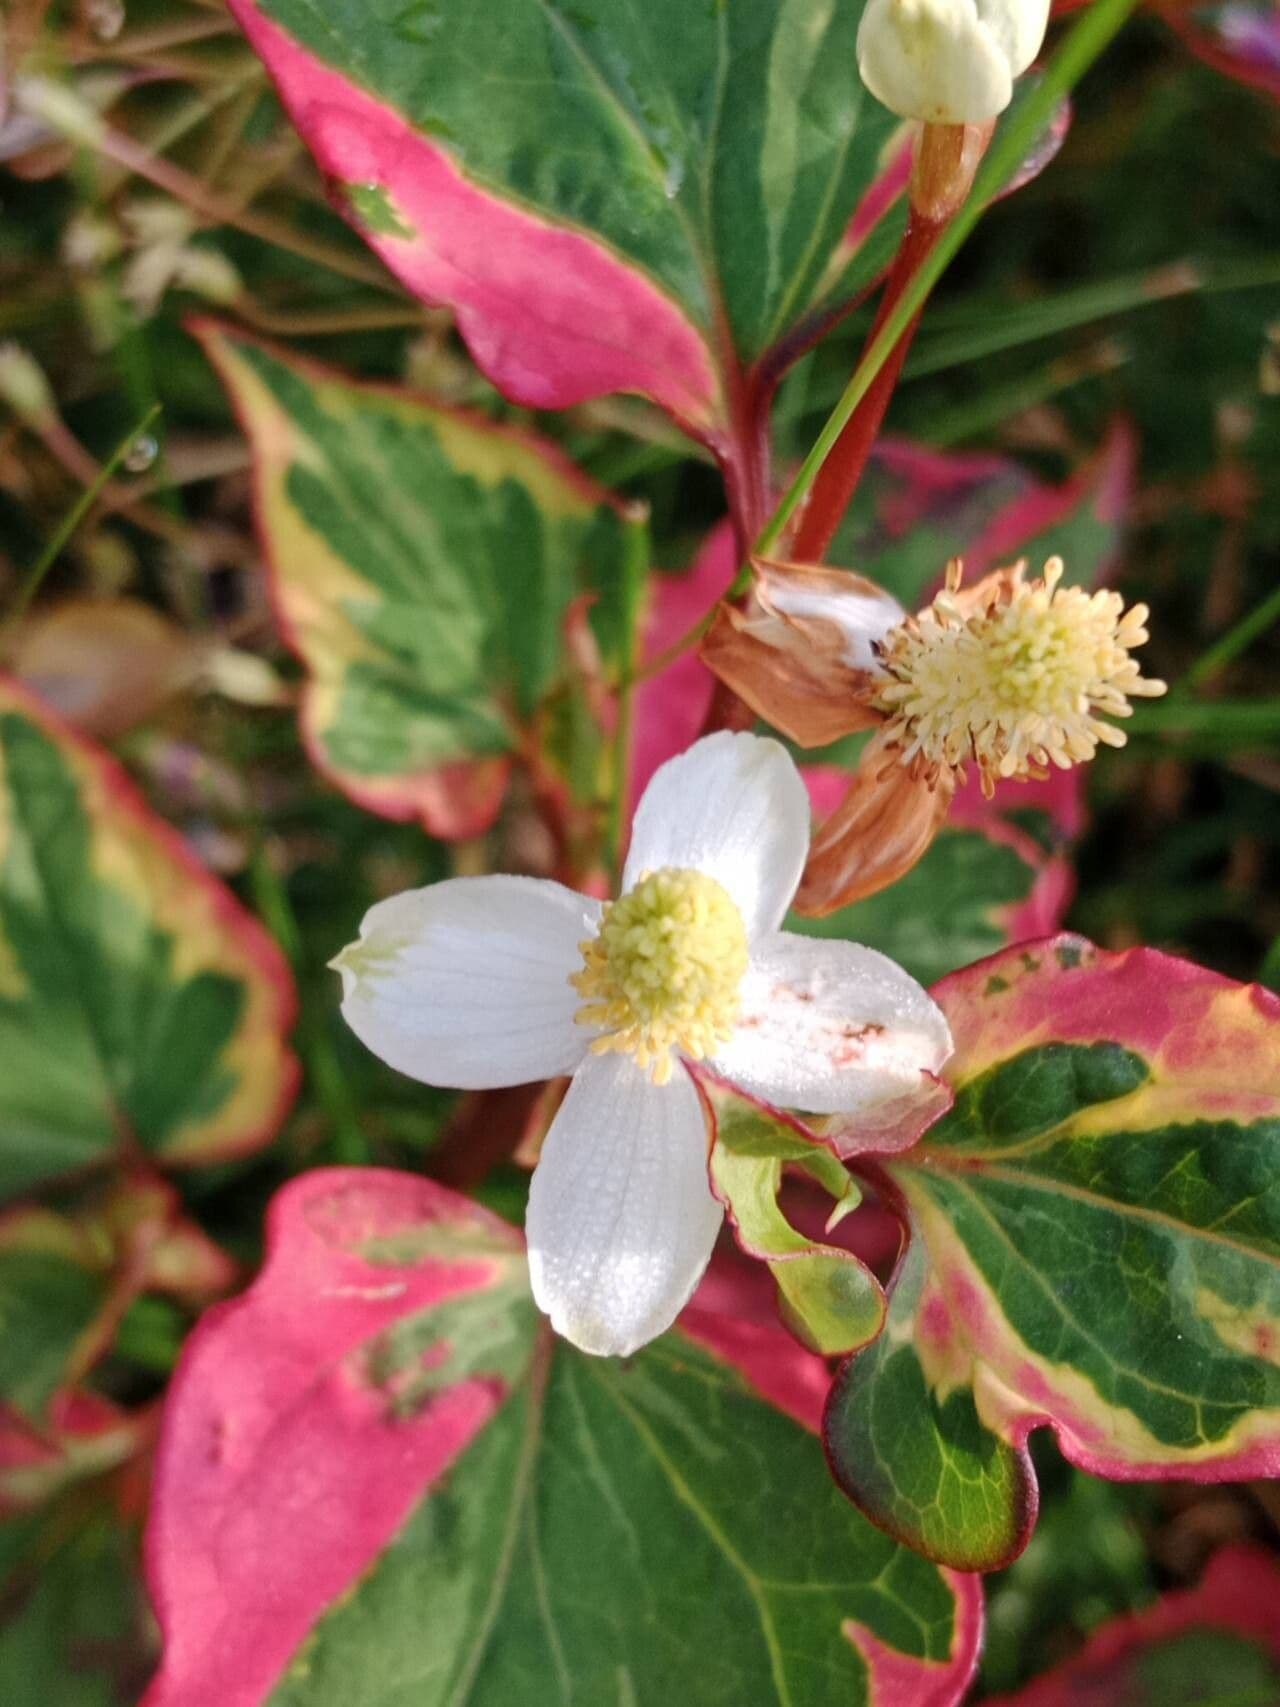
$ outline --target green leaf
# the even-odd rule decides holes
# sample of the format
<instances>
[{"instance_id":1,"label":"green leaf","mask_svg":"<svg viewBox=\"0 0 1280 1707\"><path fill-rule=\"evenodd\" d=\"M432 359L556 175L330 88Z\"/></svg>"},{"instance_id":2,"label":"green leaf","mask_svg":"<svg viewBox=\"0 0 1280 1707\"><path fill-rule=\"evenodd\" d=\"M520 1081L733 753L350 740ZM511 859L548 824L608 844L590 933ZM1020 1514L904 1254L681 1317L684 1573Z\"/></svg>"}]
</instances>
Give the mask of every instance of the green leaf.
<instances>
[{"instance_id":1,"label":"green leaf","mask_svg":"<svg viewBox=\"0 0 1280 1707\"><path fill-rule=\"evenodd\" d=\"M276 945L149 810L115 762L61 728L14 684L0 682L0 1060L0 1196L107 1160L136 1145L171 1164L189 1164L243 1152L270 1141L294 1089L296 1066L283 1041L293 1016L292 982Z\"/></svg>"},{"instance_id":2,"label":"green leaf","mask_svg":"<svg viewBox=\"0 0 1280 1707\"><path fill-rule=\"evenodd\" d=\"M108 1295L109 1281L92 1249L69 1221L46 1210L17 1210L0 1224L0 1398L34 1420L41 1420L51 1397L62 1385L77 1348L96 1321Z\"/></svg>"},{"instance_id":3,"label":"green leaf","mask_svg":"<svg viewBox=\"0 0 1280 1707\"><path fill-rule=\"evenodd\" d=\"M873 1344L842 1367L829 1399L827 1439L838 1466L855 1466L853 1492L861 1509L882 1528L904 1538L928 1556L943 1559L958 1569L988 1569L1020 1552L1035 1521L1035 1503L1027 1455L985 1427L978 1416L971 1386L927 1379L917 1342L932 1329L950 1330L948 1307L935 1289L925 1298L928 1269L923 1241L913 1238L893 1284L885 1331Z\"/></svg>"},{"instance_id":4,"label":"green leaf","mask_svg":"<svg viewBox=\"0 0 1280 1707\"><path fill-rule=\"evenodd\" d=\"M747 1254L767 1262L777 1286L780 1312L789 1327L805 1345L825 1356L848 1352L873 1340L884 1322L885 1303L881 1288L870 1270L849 1251L807 1239L788 1222L777 1201L786 1162L805 1170L833 1198L835 1206L827 1230L858 1204L861 1195L850 1173L823 1141L791 1119L701 1071L696 1079L712 1115L714 1134L710 1159L711 1188L724 1204L739 1245Z\"/></svg>"},{"instance_id":5,"label":"green leaf","mask_svg":"<svg viewBox=\"0 0 1280 1707\"><path fill-rule=\"evenodd\" d=\"M897 1280L887 1338L840 1376L826 1422L836 1474L853 1497L895 1533L944 1562L989 1568L1008 1558L1028 1536L1036 1492L1023 1445L1030 1428L1049 1423L1070 1460L1099 1474L1127 1478L1237 1478L1280 1470L1280 1001L1152 950L1107 955L1075 937L1007 952L944 981L935 992L951 1023L957 1051L946 1071L956 1102L914 1150L883 1164L910 1217L916 1252ZM917 1405L909 1428L892 1422L892 1391Z\"/></svg>"},{"instance_id":6,"label":"green leaf","mask_svg":"<svg viewBox=\"0 0 1280 1707\"><path fill-rule=\"evenodd\" d=\"M0 1527L0 1588L5 1613L0 1625L0 1668L6 1707L124 1707L135 1701L154 1647L139 1582L136 1540L113 1514L102 1508L79 1514L67 1507L40 1519L9 1520Z\"/></svg>"},{"instance_id":7,"label":"green leaf","mask_svg":"<svg viewBox=\"0 0 1280 1707\"><path fill-rule=\"evenodd\" d=\"M258 489L258 517L283 632L309 671L301 722L313 759L357 803L392 818L420 818L435 835L472 836L490 824L501 802L509 761L551 695L569 680L564 631L572 601L589 593L597 636L607 648L617 644L624 590L626 526L618 506L546 444L528 435L382 387L362 385L271 350L228 329L204 323L200 337L229 389L252 444Z\"/></svg>"}]
</instances>

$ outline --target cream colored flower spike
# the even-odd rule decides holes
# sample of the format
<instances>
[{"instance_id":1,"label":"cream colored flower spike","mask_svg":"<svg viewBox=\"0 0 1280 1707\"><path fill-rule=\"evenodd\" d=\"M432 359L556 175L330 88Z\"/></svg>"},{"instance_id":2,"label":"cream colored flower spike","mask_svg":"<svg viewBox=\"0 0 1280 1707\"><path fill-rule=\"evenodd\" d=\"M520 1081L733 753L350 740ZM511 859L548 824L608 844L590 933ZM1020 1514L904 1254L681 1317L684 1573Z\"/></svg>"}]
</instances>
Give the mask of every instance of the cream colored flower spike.
<instances>
[{"instance_id":1,"label":"cream colored flower spike","mask_svg":"<svg viewBox=\"0 0 1280 1707\"><path fill-rule=\"evenodd\" d=\"M996 117L1011 101L1014 78L1026 70L1039 51L1047 25L1051 0L869 0L859 30L857 46L859 69L866 87L886 106L903 117L944 124L978 123Z\"/></svg>"}]
</instances>

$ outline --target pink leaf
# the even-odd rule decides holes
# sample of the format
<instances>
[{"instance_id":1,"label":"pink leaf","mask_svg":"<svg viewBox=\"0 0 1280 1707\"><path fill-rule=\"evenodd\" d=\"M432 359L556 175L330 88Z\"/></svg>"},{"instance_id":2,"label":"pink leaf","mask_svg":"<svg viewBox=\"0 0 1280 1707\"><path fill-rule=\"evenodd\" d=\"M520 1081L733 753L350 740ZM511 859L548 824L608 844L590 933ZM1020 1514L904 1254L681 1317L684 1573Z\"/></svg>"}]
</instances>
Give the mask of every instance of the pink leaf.
<instances>
[{"instance_id":1,"label":"pink leaf","mask_svg":"<svg viewBox=\"0 0 1280 1707\"><path fill-rule=\"evenodd\" d=\"M374 1341L407 1312L479 1296L501 1286L512 1261L523 1267L520 1239L504 1222L425 1180L379 1170L321 1170L305 1175L277 1197L269 1219L269 1259L257 1284L241 1298L208 1312L192 1337L175 1376L157 1463L156 1491L148 1537L148 1573L165 1639L164 1663L147 1696L147 1707L245 1707L261 1701L300 1643L320 1607L340 1594L385 1545L421 1495L448 1467L500 1405L508 1379L495 1368L448 1375L459 1349L440 1338L421 1350L418 1372L430 1381L431 1400L402 1415L394 1379L379 1381L367 1358ZM452 1257L449 1247L470 1233L491 1256ZM342 1464L343 1498L332 1498L331 1465Z\"/></svg>"}]
</instances>

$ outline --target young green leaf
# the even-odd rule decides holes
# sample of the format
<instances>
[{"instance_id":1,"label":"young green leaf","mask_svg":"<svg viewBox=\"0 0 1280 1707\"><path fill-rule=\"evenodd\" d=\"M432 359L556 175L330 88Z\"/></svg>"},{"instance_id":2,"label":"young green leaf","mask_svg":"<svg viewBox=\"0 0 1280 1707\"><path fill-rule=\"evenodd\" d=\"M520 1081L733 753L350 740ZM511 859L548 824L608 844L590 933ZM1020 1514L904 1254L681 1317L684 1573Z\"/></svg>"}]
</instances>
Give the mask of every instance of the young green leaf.
<instances>
[{"instance_id":1,"label":"young green leaf","mask_svg":"<svg viewBox=\"0 0 1280 1707\"><path fill-rule=\"evenodd\" d=\"M832 1197L833 1207L827 1230L858 1204L860 1195L852 1177L831 1148L789 1118L706 1073L694 1074L711 1117L713 1136L709 1165L712 1189L724 1205L741 1249L768 1264L776 1282L782 1318L803 1343L825 1356L849 1352L871 1341L884 1323L884 1294L871 1271L848 1251L807 1238L788 1221L778 1202L785 1162L804 1170Z\"/></svg>"}]
</instances>

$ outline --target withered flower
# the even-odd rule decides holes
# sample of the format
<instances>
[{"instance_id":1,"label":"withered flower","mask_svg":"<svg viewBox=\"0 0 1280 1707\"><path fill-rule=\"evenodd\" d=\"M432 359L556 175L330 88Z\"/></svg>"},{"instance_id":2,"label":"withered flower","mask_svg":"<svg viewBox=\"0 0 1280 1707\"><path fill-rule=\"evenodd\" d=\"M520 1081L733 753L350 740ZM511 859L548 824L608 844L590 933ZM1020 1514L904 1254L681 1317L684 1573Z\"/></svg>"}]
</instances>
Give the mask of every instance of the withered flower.
<instances>
[{"instance_id":1,"label":"withered flower","mask_svg":"<svg viewBox=\"0 0 1280 1707\"><path fill-rule=\"evenodd\" d=\"M1049 559L1042 576L1028 579L1024 560L964 587L961 561L949 563L944 589L927 608L910 617L890 594L858 575L838 569L761 561L749 608L721 607L702 647L709 666L761 716L806 748L820 746L857 731L874 729L844 801L816 834L796 906L809 915L823 915L886 887L910 869L926 851L971 763L988 797L999 780L1044 778L1050 765L1065 769L1094 757L1099 744L1123 746L1125 733L1104 719L1130 715L1130 698L1162 695L1165 683L1144 678L1130 652L1148 639L1144 604L1126 611L1119 593L1062 586L1063 561Z\"/></svg>"}]
</instances>

